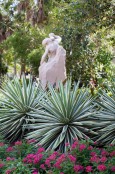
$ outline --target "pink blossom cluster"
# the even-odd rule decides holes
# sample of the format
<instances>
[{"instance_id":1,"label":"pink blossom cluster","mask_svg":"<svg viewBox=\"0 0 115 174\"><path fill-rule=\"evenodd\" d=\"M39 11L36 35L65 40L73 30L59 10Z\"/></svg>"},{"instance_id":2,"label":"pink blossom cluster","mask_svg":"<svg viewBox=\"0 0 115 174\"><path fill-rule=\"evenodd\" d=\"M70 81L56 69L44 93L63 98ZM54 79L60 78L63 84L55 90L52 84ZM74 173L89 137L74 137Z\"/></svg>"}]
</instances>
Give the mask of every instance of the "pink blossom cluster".
<instances>
[{"instance_id":1,"label":"pink blossom cluster","mask_svg":"<svg viewBox=\"0 0 115 174\"><path fill-rule=\"evenodd\" d=\"M15 145L20 146L22 145L22 141L19 141L15 142Z\"/></svg>"},{"instance_id":2,"label":"pink blossom cluster","mask_svg":"<svg viewBox=\"0 0 115 174\"><path fill-rule=\"evenodd\" d=\"M66 160L66 156L67 155L63 154L58 158L57 159L55 163L54 166L55 167L59 169L61 168L61 164Z\"/></svg>"},{"instance_id":3,"label":"pink blossom cluster","mask_svg":"<svg viewBox=\"0 0 115 174\"><path fill-rule=\"evenodd\" d=\"M6 152L11 152L15 149L11 146L9 146L6 150Z\"/></svg>"},{"instance_id":4,"label":"pink blossom cluster","mask_svg":"<svg viewBox=\"0 0 115 174\"><path fill-rule=\"evenodd\" d=\"M2 168L5 164L1 162L0 164L0 168Z\"/></svg>"},{"instance_id":5,"label":"pink blossom cluster","mask_svg":"<svg viewBox=\"0 0 115 174\"><path fill-rule=\"evenodd\" d=\"M82 171L84 168L82 165L75 165L74 167L74 171L77 173Z\"/></svg>"},{"instance_id":6,"label":"pink blossom cluster","mask_svg":"<svg viewBox=\"0 0 115 174\"><path fill-rule=\"evenodd\" d=\"M4 143L2 142L0 142L0 147L4 146Z\"/></svg>"},{"instance_id":7,"label":"pink blossom cluster","mask_svg":"<svg viewBox=\"0 0 115 174\"><path fill-rule=\"evenodd\" d=\"M23 160L23 162L29 163L38 164L42 158L43 156L43 154L39 154L38 153L34 154L28 154Z\"/></svg>"},{"instance_id":8,"label":"pink blossom cluster","mask_svg":"<svg viewBox=\"0 0 115 174\"><path fill-rule=\"evenodd\" d=\"M62 153L58 151L45 151L44 147L39 146L36 150L36 151L31 152L26 155L21 157L22 158L22 162L25 167L30 165L30 169L32 172L32 174L40 174L40 171L47 171L48 174L52 174L56 172L57 170L59 174L65 174L65 172L63 171L67 170L67 168L73 172L73 174L86 173L96 173L105 172L109 171L114 173L115 171L115 167L114 162L112 164L112 160L113 158L113 162L115 158L115 150L114 146L110 145L109 148L96 148L95 146L91 146L90 144L81 143L77 140L76 139L70 147L70 143L66 143L66 146L68 150L66 153ZM2 142L0 142L0 148L4 148L5 146L5 155L4 159L0 159L0 171L5 170L5 174L12 174L12 173L15 169L16 168L8 169L4 170L6 166L16 161L19 154L19 158L20 158L21 150L23 150L23 143L22 141L18 141L14 143L14 146L7 146ZM27 141L27 146L24 147L26 147L31 143L32 143L36 142L33 140ZM11 155L15 153L15 156ZM0 153L1 155L1 150Z\"/></svg>"},{"instance_id":9,"label":"pink blossom cluster","mask_svg":"<svg viewBox=\"0 0 115 174\"><path fill-rule=\"evenodd\" d=\"M14 157L10 158L12 157L8 157L7 156L6 161L12 161L16 159Z\"/></svg>"},{"instance_id":10,"label":"pink blossom cluster","mask_svg":"<svg viewBox=\"0 0 115 174\"><path fill-rule=\"evenodd\" d=\"M45 161L45 165L49 167L51 167L51 163L56 160L56 159L59 154L59 153L55 151L56 152L54 152L51 154L49 156Z\"/></svg>"}]
</instances>

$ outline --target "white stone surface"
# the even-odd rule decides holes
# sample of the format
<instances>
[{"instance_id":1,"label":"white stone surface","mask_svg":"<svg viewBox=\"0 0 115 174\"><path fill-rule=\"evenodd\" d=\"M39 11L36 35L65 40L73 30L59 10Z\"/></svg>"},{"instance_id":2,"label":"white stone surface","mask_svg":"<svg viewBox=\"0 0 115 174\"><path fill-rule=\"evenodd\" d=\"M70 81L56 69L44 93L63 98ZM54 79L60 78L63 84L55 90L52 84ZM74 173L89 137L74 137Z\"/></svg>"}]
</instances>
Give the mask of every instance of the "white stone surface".
<instances>
[{"instance_id":1,"label":"white stone surface","mask_svg":"<svg viewBox=\"0 0 115 174\"><path fill-rule=\"evenodd\" d=\"M45 51L41 59L41 61L39 69L39 79L43 88L44 89L45 89L48 83L49 83L55 86L55 84L57 89L58 87L58 82L61 81L63 81L62 82L66 80L66 66L65 68L66 53L65 49L61 46L59 44L61 40L61 37L57 36L52 33L50 33L49 36L50 37L43 40L42 44L45 48Z\"/></svg>"}]
</instances>

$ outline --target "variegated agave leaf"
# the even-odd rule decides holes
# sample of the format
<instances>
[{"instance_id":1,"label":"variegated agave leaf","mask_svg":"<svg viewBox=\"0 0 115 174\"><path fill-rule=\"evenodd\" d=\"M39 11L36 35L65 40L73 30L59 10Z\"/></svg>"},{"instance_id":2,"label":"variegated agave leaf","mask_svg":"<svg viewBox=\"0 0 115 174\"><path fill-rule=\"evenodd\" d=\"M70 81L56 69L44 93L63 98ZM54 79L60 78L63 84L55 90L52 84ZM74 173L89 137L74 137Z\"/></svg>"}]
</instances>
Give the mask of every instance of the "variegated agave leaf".
<instances>
[{"instance_id":1,"label":"variegated agave leaf","mask_svg":"<svg viewBox=\"0 0 115 174\"><path fill-rule=\"evenodd\" d=\"M56 90L51 86L49 84L49 91L47 94L46 98L41 101L40 100L40 104L41 108L45 108L45 110L42 109L36 110L32 114L33 118L35 118L37 122L38 123L32 124L28 124L28 128L32 130L34 130L33 131L27 134L27 138L30 139L36 139L37 143L43 145L47 150L50 149L59 149L62 151L66 151L66 147L65 144L68 143L72 144L74 139L89 139L89 135L93 135L97 134L95 132L91 130L93 124L93 126L95 126L95 122L91 121L91 117L93 116L92 110L94 106L93 105L94 98L89 94L88 90L83 89L79 89L79 84L75 85L74 86L72 90L71 87L71 81L67 81L65 86L64 87L62 83L59 83L59 88L60 89Z\"/></svg>"},{"instance_id":2,"label":"variegated agave leaf","mask_svg":"<svg viewBox=\"0 0 115 174\"><path fill-rule=\"evenodd\" d=\"M100 112L98 113L96 117L100 120L101 123L103 123L103 126L101 130L99 130L99 136L100 136L97 141L100 144L104 144L102 145L113 143L111 144L115 144L115 85L114 87L112 86L113 87L108 87L109 90L111 94L110 96L104 91L103 90L100 94L100 100L102 100L98 103L101 108ZM106 120L106 124L105 122Z\"/></svg>"},{"instance_id":3,"label":"variegated agave leaf","mask_svg":"<svg viewBox=\"0 0 115 174\"><path fill-rule=\"evenodd\" d=\"M4 85L4 89L1 89L2 94L4 94L5 98L1 99L0 100L1 104L2 102L2 107L0 110L0 132L3 136L3 137L11 142L13 142L20 138L24 136L26 131L23 127L23 125L28 124L28 119L32 118L31 117L30 111L31 112L33 108L39 108L39 106L38 102L43 96L44 95L42 90L39 85L37 88L33 82L32 84L32 78L30 78L29 82L27 85L25 77L23 75L22 80L22 85L20 82L18 78L16 76L13 81L8 80L7 84Z\"/></svg>"}]
</instances>

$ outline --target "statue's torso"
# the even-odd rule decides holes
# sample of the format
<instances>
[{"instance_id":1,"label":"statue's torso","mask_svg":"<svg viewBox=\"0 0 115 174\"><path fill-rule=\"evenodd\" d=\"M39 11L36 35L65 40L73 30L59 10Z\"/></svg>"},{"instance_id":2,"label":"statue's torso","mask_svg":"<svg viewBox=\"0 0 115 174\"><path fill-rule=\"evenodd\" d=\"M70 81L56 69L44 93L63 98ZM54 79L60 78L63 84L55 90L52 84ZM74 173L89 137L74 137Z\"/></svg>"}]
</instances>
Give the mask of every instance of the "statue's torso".
<instances>
[{"instance_id":1,"label":"statue's torso","mask_svg":"<svg viewBox=\"0 0 115 174\"><path fill-rule=\"evenodd\" d=\"M57 49L59 45L58 46L57 42L52 42L54 43L49 44L47 50L48 48L48 63L50 61L55 57Z\"/></svg>"}]
</instances>

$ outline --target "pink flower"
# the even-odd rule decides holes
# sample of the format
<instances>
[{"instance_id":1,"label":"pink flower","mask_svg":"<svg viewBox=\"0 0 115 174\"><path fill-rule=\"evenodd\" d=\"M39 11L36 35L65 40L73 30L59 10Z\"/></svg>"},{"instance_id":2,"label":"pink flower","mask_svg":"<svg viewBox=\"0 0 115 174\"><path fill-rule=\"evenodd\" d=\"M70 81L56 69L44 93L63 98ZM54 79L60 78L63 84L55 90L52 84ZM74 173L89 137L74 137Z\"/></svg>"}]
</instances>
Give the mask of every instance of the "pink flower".
<instances>
[{"instance_id":1,"label":"pink flower","mask_svg":"<svg viewBox=\"0 0 115 174\"><path fill-rule=\"evenodd\" d=\"M16 159L14 158L8 157L7 156L6 161L12 161Z\"/></svg>"},{"instance_id":2,"label":"pink flower","mask_svg":"<svg viewBox=\"0 0 115 174\"><path fill-rule=\"evenodd\" d=\"M91 162L95 162L98 163L100 161L99 157L95 156L92 156L90 159Z\"/></svg>"},{"instance_id":3,"label":"pink flower","mask_svg":"<svg viewBox=\"0 0 115 174\"><path fill-rule=\"evenodd\" d=\"M115 151L112 151L110 154L111 157L114 157L115 155Z\"/></svg>"},{"instance_id":4,"label":"pink flower","mask_svg":"<svg viewBox=\"0 0 115 174\"><path fill-rule=\"evenodd\" d=\"M74 149L78 146L79 142L77 141L75 141L71 146L72 149Z\"/></svg>"},{"instance_id":5,"label":"pink flower","mask_svg":"<svg viewBox=\"0 0 115 174\"><path fill-rule=\"evenodd\" d=\"M51 160L55 160L56 158L56 153L55 155L54 153L50 155L48 159Z\"/></svg>"},{"instance_id":6,"label":"pink flower","mask_svg":"<svg viewBox=\"0 0 115 174\"><path fill-rule=\"evenodd\" d=\"M0 147L4 146L4 143L2 142L0 142Z\"/></svg>"},{"instance_id":7,"label":"pink flower","mask_svg":"<svg viewBox=\"0 0 115 174\"><path fill-rule=\"evenodd\" d=\"M92 171L92 166L88 166L87 165L86 170L87 173Z\"/></svg>"},{"instance_id":8,"label":"pink flower","mask_svg":"<svg viewBox=\"0 0 115 174\"><path fill-rule=\"evenodd\" d=\"M76 158L72 155L68 155L68 159L69 158L71 162L75 163L76 162Z\"/></svg>"},{"instance_id":9,"label":"pink flower","mask_svg":"<svg viewBox=\"0 0 115 174\"><path fill-rule=\"evenodd\" d=\"M60 162L56 162L54 165L54 167L57 167L55 168L60 169L62 167L60 165L62 164Z\"/></svg>"},{"instance_id":10,"label":"pink flower","mask_svg":"<svg viewBox=\"0 0 115 174\"><path fill-rule=\"evenodd\" d=\"M50 166L50 161L51 160L47 159L46 158L45 163L49 168Z\"/></svg>"},{"instance_id":11,"label":"pink flower","mask_svg":"<svg viewBox=\"0 0 115 174\"><path fill-rule=\"evenodd\" d=\"M65 174L62 172L60 172L60 174Z\"/></svg>"},{"instance_id":12,"label":"pink flower","mask_svg":"<svg viewBox=\"0 0 115 174\"><path fill-rule=\"evenodd\" d=\"M6 174L9 174L13 171L9 169L10 170L6 170Z\"/></svg>"},{"instance_id":13,"label":"pink flower","mask_svg":"<svg viewBox=\"0 0 115 174\"><path fill-rule=\"evenodd\" d=\"M115 172L115 166L112 166L111 169L112 172Z\"/></svg>"},{"instance_id":14,"label":"pink flower","mask_svg":"<svg viewBox=\"0 0 115 174\"><path fill-rule=\"evenodd\" d=\"M43 156L43 154L39 154L39 159L41 160Z\"/></svg>"},{"instance_id":15,"label":"pink flower","mask_svg":"<svg viewBox=\"0 0 115 174\"><path fill-rule=\"evenodd\" d=\"M67 147L71 145L69 143L65 143L66 148Z\"/></svg>"},{"instance_id":16,"label":"pink flower","mask_svg":"<svg viewBox=\"0 0 115 174\"><path fill-rule=\"evenodd\" d=\"M63 154L56 160L61 163L64 161L65 161L66 156L67 155Z\"/></svg>"},{"instance_id":17,"label":"pink flower","mask_svg":"<svg viewBox=\"0 0 115 174\"><path fill-rule=\"evenodd\" d=\"M22 141L19 141L15 142L15 145L21 146L22 145Z\"/></svg>"},{"instance_id":18,"label":"pink flower","mask_svg":"<svg viewBox=\"0 0 115 174\"><path fill-rule=\"evenodd\" d=\"M1 168L5 165L3 163L0 163L0 168Z\"/></svg>"},{"instance_id":19,"label":"pink flower","mask_svg":"<svg viewBox=\"0 0 115 174\"><path fill-rule=\"evenodd\" d=\"M93 156L97 156L96 152L91 152L90 155Z\"/></svg>"},{"instance_id":20,"label":"pink flower","mask_svg":"<svg viewBox=\"0 0 115 174\"><path fill-rule=\"evenodd\" d=\"M53 154L58 155L59 155L59 152L58 151L54 151Z\"/></svg>"},{"instance_id":21,"label":"pink flower","mask_svg":"<svg viewBox=\"0 0 115 174\"><path fill-rule=\"evenodd\" d=\"M38 174L38 172L36 168L35 168L33 172L31 173L34 174Z\"/></svg>"},{"instance_id":22,"label":"pink flower","mask_svg":"<svg viewBox=\"0 0 115 174\"><path fill-rule=\"evenodd\" d=\"M44 154L38 154L40 155L35 155L34 160L33 158L33 163L36 164L42 159L43 155Z\"/></svg>"},{"instance_id":23,"label":"pink flower","mask_svg":"<svg viewBox=\"0 0 115 174\"><path fill-rule=\"evenodd\" d=\"M37 162L37 159L36 158L38 155L35 154L29 154L23 159L23 162L27 162L27 163L33 163L33 160L36 163ZM42 156L39 154L40 160L43 155ZM34 160L35 160L35 161Z\"/></svg>"},{"instance_id":24,"label":"pink flower","mask_svg":"<svg viewBox=\"0 0 115 174\"><path fill-rule=\"evenodd\" d=\"M91 150L94 148L91 146L90 146L86 149Z\"/></svg>"},{"instance_id":25,"label":"pink flower","mask_svg":"<svg viewBox=\"0 0 115 174\"><path fill-rule=\"evenodd\" d=\"M6 150L6 152L12 152L14 150L13 147L8 147Z\"/></svg>"},{"instance_id":26,"label":"pink flower","mask_svg":"<svg viewBox=\"0 0 115 174\"><path fill-rule=\"evenodd\" d=\"M74 138L74 141L77 142L78 142L78 138Z\"/></svg>"},{"instance_id":27,"label":"pink flower","mask_svg":"<svg viewBox=\"0 0 115 174\"><path fill-rule=\"evenodd\" d=\"M102 156L106 156L110 154L106 151L104 150L102 150L101 154Z\"/></svg>"},{"instance_id":28,"label":"pink flower","mask_svg":"<svg viewBox=\"0 0 115 174\"><path fill-rule=\"evenodd\" d=\"M94 144L95 145L98 143L95 141Z\"/></svg>"},{"instance_id":29,"label":"pink flower","mask_svg":"<svg viewBox=\"0 0 115 174\"><path fill-rule=\"evenodd\" d=\"M57 156L59 153L55 151L56 152L54 152L46 159L49 160L52 161L50 160L55 160Z\"/></svg>"},{"instance_id":30,"label":"pink flower","mask_svg":"<svg viewBox=\"0 0 115 174\"><path fill-rule=\"evenodd\" d=\"M77 172L81 171L82 169L83 171L83 166L79 165L75 165L74 167L74 171Z\"/></svg>"},{"instance_id":31,"label":"pink flower","mask_svg":"<svg viewBox=\"0 0 115 174\"><path fill-rule=\"evenodd\" d=\"M111 147L115 146L113 145L115 144L110 144Z\"/></svg>"},{"instance_id":32,"label":"pink flower","mask_svg":"<svg viewBox=\"0 0 115 174\"><path fill-rule=\"evenodd\" d=\"M32 163L33 162L32 159L24 158L23 161L25 163Z\"/></svg>"},{"instance_id":33,"label":"pink flower","mask_svg":"<svg viewBox=\"0 0 115 174\"><path fill-rule=\"evenodd\" d=\"M66 157L65 153L64 155L63 153L57 160L55 164L54 163L54 167L58 168L59 169L62 167L60 166L63 161L65 161Z\"/></svg>"},{"instance_id":34,"label":"pink flower","mask_svg":"<svg viewBox=\"0 0 115 174\"><path fill-rule=\"evenodd\" d=\"M37 153L41 153L45 151L45 149L41 147L41 148L38 149Z\"/></svg>"},{"instance_id":35,"label":"pink flower","mask_svg":"<svg viewBox=\"0 0 115 174\"><path fill-rule=\"evenodd\" d=\"M36 140L32 139L28 140L27 141L28 144L36 142Z\"/></svg>"},{"instance_id":36,"label":"pink flower","mask_svg":"<svg viewBox=\"0 0 115 174\"><path fill-rule=\"evenodd\" d=\"M105 171L106 170L106 166L103 164L101 164L97 166L97 169L100 171Z\"/></svg>"},{"instance_id":37,"label":"pink flower","mask_svg":"<svg viewBox=\"0 0 115 174\"><path fill-rule=\"evenodd\" d=\"M104 163L108 160L107 159L104 155L100 160L100 162Z\"/></svg>"},{"instance_id":38,"label":"pink flower","mask_svg":"<svg viewBox=\"0 0 115 174\"><path fill-rule=\"evenodd\" d=\"M40 167L41 169L45 170L46 168L44 164L41 164Z\"/></svg>"},{"instance_id":39,"label":"pink flower","mask_svg":"<svg viewBox=\"0 0 115 174\"><path fill-rule=\"evenodd\" d=\"M85 149L86 147L86 145L84 144L80 144L79 147L80 152L81 151Z\"/></svg>"}]
</instances>

